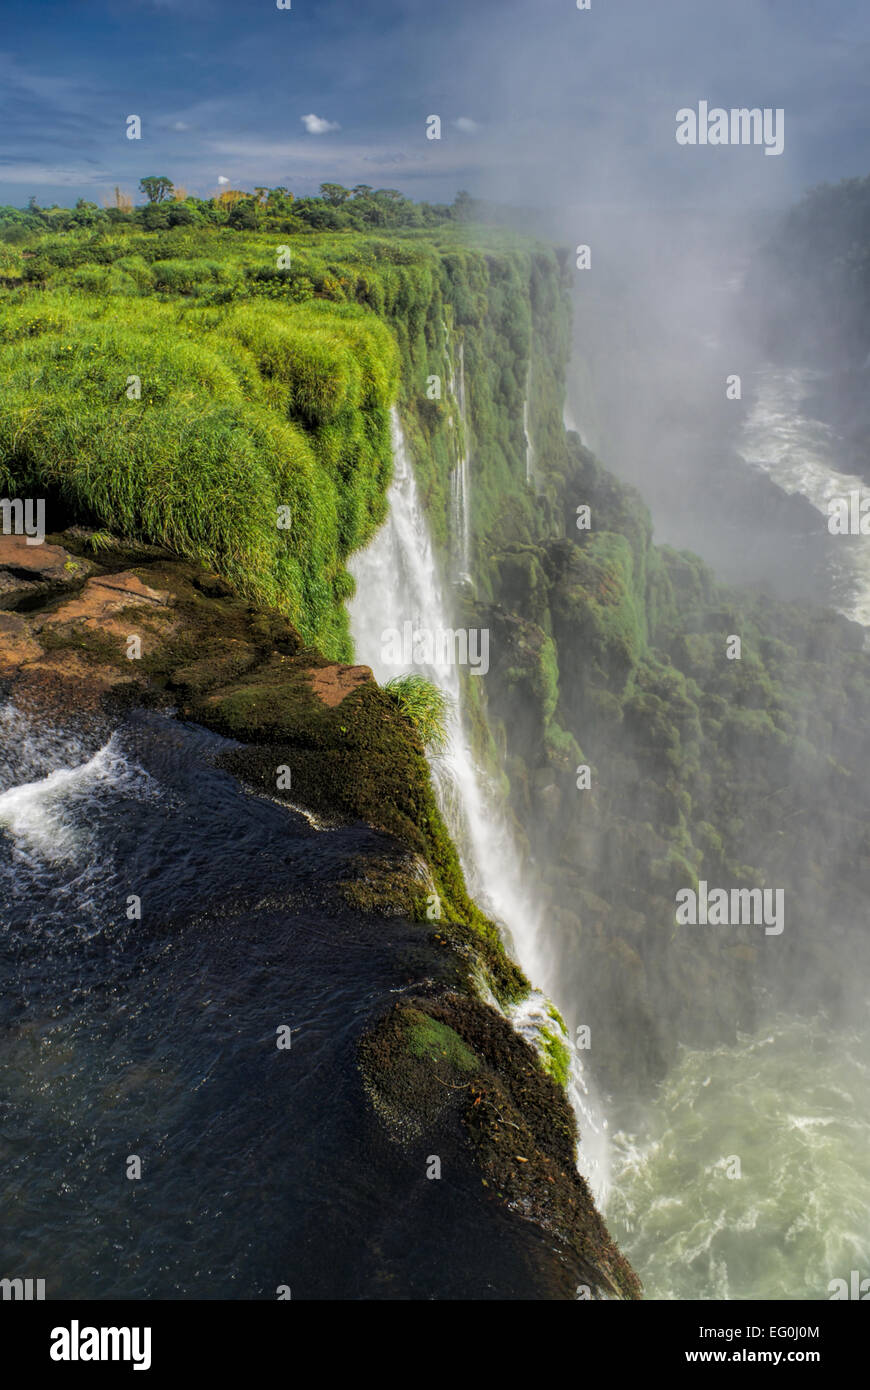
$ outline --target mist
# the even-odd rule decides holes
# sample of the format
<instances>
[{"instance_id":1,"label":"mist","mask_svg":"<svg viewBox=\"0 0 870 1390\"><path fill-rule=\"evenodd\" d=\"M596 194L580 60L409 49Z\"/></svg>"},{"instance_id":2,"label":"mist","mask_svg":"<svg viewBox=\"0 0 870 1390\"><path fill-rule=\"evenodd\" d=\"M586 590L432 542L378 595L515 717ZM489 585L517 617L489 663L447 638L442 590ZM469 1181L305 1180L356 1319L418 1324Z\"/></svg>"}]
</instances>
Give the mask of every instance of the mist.
<instances>
[{"instance_id":1,"label":"mist","mask_svg":"<svg viewBox=\"0 0 870 1390\"><path fill-rule=\"evenodd\" d=\"M0 171L10 200L3 289L15 313L45 293L71 304L68 337L98 322L160 323L167 336L153 375L168 484L154 489L148 468L131 468L126 513L86 490L102 472L74 406L98 398L109 349L48 356L55 320L33 313L16 342L10 480L36 383L70 379L45 475L51 510L73 454L59 528L71 550L63 583L136 560L124 527L150 548L182 534L182 553L244 586L253 557L265 567L250 602L283 602L305 640L288 681L283 643L259 693L226 649L227 706L213 736L264 745L271 720L300 763L298 816L321 731L307 723L309 677L329 696L329 778L310 775L311 818L290 837L314 879L335 877L325 836L350 816L346 853L372 854L371 879L341 880L343 929L380 904L379 951L412 900L378 896L394 870L378 837L411 832L416 890L437 884L426 837L407 812L384 815L410 791L455 903L427 894L427 955L409 935L398 973L345 958L329 993L336 939L323 927L297 1007L337 1043L322 1075L358 1078L341 1045L348 1014L411 989L414 1058L462 1023L441 954L455 925L471 1003L528 1042L579 1122L577 1165L652 1300L815 1299L870 1264L870 942L865 926L870 877L870 533L831 527L832 507L859 523L870 474L870 127L867 104L870 13L855 0L662 0L452 0L244 7L227 0L86 0L75 33L23 16L19 48L0 55L6 93ZM262 843L282 846L262 870L278 895L285 854L271 767L256 761L254 815L235 788L223 826L199 821L194 724L176 746L147 719L123 756L174 783L173 746L192 790L172 805L199 826L201 862L234 872L236 814L250 839L247 876L256 880ZM229 464L218 408L239 412L253 381L281 441L298 428L300 453L274 484L300 489L295 524L272 574L274 527L259 514L271 445L258 435L228 486L204 495L167 406L195 399L204 477L223 479ZM13 758L0 817L9 835L66 847L54 802L84 784L91 820L136 838L99 777L109 736L94 749L75 740L62 776ZM54 578L24 583L20 552L6 566L14 636L41 604L59 600ZM176 672L174 658L159 679L208 724L199 660ZM345 784L351 717L332 712L364 684L374 705ZM184 836L147 807L145 844L158 867ZM330 1288L331 1271L306 1227L299 1240L313 1289ZM438 752L408 714L415 691L445 723ZM468 1091L475 1061L457 1033L451 1098ZM6 871L9 902L23 903L17 874L33 867L16 843ZM166 900L195 912L191 872L183 864ZM379 1219L335 1203L362 1246ZM317 1081L299 1127L317 1135L325 1091ZM262 1211L267 1230L284 1191L278 1167ZM355 1161L336 1132L346 1193L355 1192ZM416 626L458 647L413 648ZM65 227L47 202L79 200ZM528 993L498 995L489 968ZM155 537L140 518L178 511ZM198 1091L215 1062L192 1054ZM210 603L225 598L210 577L195 584ZM66 414L82 429L74 450L59 422ZM397 757L413 741L414 786ZM305 1214L307 1170L290 1197ZM94 882L116 881L108 851ZM143 112L141 146L124 131ZM415 1267L414 1238L395 1240ZM187 358L211 340L215 359ZM367 1145L375 1118L358 1111Z\"/></svg>"},{"instance_id":2,"label":"mist","mask_svg":"<svg viewBox=\"0 0 870 1390\"><path fill-rule=\"evenodd\" d=\"M770 1242L779 1253L768 1268L748 1235L740 1254L722 1231L756 1228L761 1187L747 1201L711 1195L709 1180L691 1178L692 1198L674 1197L674 1167L687 1170L687 1145L708 1174L720 1170L718 1143L742 1151L773 1114L787 1130L798 1114L840 1138L855 1191L868 1195L865 1165L848 1139L850 1105L829 1104L831 1093L851 1087L863 1128L867 1117L867 1070L852 1060L866 1052L869 955L865 930L868 798L858 784L868 746L842 702L839 716L821 715L818 691L849 689L852 656L865 646L870 613L870 538L833 536L828 525L830 498L856 493L867 476L867 310L838 314L828 283L870 224L835 210L827 220L802 201L809 188L867 174L869 151L857 64L866 59L870 25L857 6L703 5L594 7L571 16L540 6L533 33L515 6L488 41L486 69L475 72L476 109L488 114L486 170L473 189L484 215L565 247L573 307L572 354L566 386L564 424L651 511L654 542L699 555L721 585L733 632L763 613L766 671L788 684L797 652L809 686L793 692L788 721L823 754L764 752L736 733L725 800L744 825L737 843L786 905L775 949L743 926L709 959L712 927L671 955L622 931L626 966L636 950L643 963L642 1007L630 1013L611 957L594 942L596 912L570 901L579 883L625 911L636 908L664 931L664 909L634 900L613 841L662 811L639 790L650 765L648 731L622 727L618 748L600 734L574 659L562 668L559 716L595 767L601 793L556 830L535 833L533 813L524 813L540 893L552 913L544 981L572 1023L592 1018L599 1037L617 1020L632 1061L627 1069L591 1049L589 1066L609 1095L615 1138L610 1206L622 1241L645 1264L656 1297L780 1297L789 1284L786 1234L814 1201L838 1244L837 1184L800 1121L786 1181L774 1176L774 1140L752 1157L766 1171ZM781 155L755 145L680 146L673 135L678 111L709 99L710 107L780 109L785 131ZM722 824L723 783L692 786L692 825ZM741 712L764 707L763 678L720 693ZM679 1000L693 971L702 983L707 1022L693 1022ZM824 1264L825 1235L818 1228L803 1244L803 1258ZM734 887L705 860L703 890ZM693 1140L695 1111L706 1114L709 1145ZM709 1203L711 1224L698 1222L694 1252L685 1233ZM659 634L671 659L686 638ZM677 1216L649 1220L659 1197ZM826 623L843 646L819 644ZM734 1089L747 1067L758 1086ZM857 1220L866 1250L866 1212Z\"/></svg>"}]
</instances>

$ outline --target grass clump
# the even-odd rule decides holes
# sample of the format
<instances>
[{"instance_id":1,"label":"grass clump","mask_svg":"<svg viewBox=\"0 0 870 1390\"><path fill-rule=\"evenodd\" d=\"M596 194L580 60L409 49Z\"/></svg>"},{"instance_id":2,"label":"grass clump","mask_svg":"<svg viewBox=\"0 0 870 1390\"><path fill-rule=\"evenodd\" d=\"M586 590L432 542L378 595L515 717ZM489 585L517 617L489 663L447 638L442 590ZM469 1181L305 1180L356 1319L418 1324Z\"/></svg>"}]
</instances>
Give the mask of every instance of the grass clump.
<instances>
[{"instance_id":1,"label":"grass clump","mask_svg":"<svg viewBox=\"0 0 870 1390\"><path fill-rule=\"evenodd\" d=\"M246 597L287 614L304 638L338 660L352 656L344 604L348 586L345 558L368 540L382 519L392 460L388 412L398 388L398 353L389 330L358 306L310 305L250 312L141 297L126 300L123 315L101 297L63 290L41 295L38 316L29 300L8 306L0 348L4 390L0 408L0 487L5 495L45 495L66 515L102 531L167 547L226 576Z\"/></svg>"},{"instance_id":2,"label":"grass clump","mask_svg":"<svg viewBox=\"0 0 870 1390\"><path fill-rule=\"evenodd\" d=\"M429 680L415 673L392 678L385 684L384 688L416 730L424 747L435 754L445 751L448 742L447 722L450 704L449 697Z\"/></svg>"}]
</instances>

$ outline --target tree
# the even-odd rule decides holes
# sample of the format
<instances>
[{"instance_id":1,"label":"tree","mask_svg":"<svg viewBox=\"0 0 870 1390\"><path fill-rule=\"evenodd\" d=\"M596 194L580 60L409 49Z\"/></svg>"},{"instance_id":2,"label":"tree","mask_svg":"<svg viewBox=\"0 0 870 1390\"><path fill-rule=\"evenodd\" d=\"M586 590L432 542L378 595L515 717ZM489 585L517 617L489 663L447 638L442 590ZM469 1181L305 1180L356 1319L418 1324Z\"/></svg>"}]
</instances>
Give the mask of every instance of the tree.
<instances>
[{"instance_id":1,"label":"tree","mask_svg":"<svg viewBox=\"0 0 870 1390\"><path fill-rule=\"evenodd\" d=\"M165 206L161 206L154 202L150 202L139 210L139 218L142 226L147 230L154 231L167 229L169 225L169 211Z\"/></svg>"},{"instance_id":2,"label":"tree","mask_svg":"<svg viewBox=\"0 0 870 1390\"><path fill-rule=\"evenodd\" d=\"M100 219L100 209L96 203L79 198L75 205L71 220L75 225L86 226L91 225Z\"/></svg>"},{"instance_id":3,"label":"tree","mask_svg":"<svg viewBox=\"0 0 870 1390\"><path fill-rule=\"evenodd\" d=\"M177 203L169 210L167 219L169 227L197 225L201 220L193 209L186 203Z\"/></svg>"},{"instance_id":4,"label":"tree","mask_svg":"<svg viewBox=\"0 0 870 1390\"><path fill-rule=\"evenodd\" d=\"M320 185L320 194L324 201L333 206L339 206L345 202L350 196L350 190L336 183L324 183Z\"/></svg>"},{"instance_id":5,"label":"tree","mask_svg":"<svg viewBox=\"0 0 870 1390\"><path fill-rule=\"evenodd\" d=\"M150 203L159 203L171 197L173 192L173 186L172 181L165 177L150 177L142 178L139 187Z\"/></svg>"},{"instance_id":6,"label":"tree","mask_svg":"<svg viewBox=\"0 0 870 1390\"><path fill-rule=\"evenodd\" d=\"M227 187L217 194L215 200L218 204L227 209L230 209L243 200L250 198L250 195L243 190L234 189Z\"/></svg>"},{"instance_id":7,"label":"tree","mask_svg":"<svg viewBox=\"0 0 870 1390\"><path fill-rule=\"evenodd\" d=\"M364 184L357 184L352 190L352 196L355 198L365 198L371 195L373 191L372 186Z\"/></svg>"},{"instance_id":8,"label":"tree","mask_svg":"<svg viewBox=\"0 0 870 1390\"><path fill-rule=\"evenodd\" d=\"M103 206L107 209L112 209L125 214L132 212L132 198L127 194L121 191L119 186L115 186L113 195L103 199Z\"/></svg>"},{"instance_id":9,"label":"tree","mask_svg":"<svg viewBox=\"0 0 870 1390\"><path fill-rule=\"evenodd\" d=\"M229 211L228 224L238 230L255 230L259 227L260 221L259 209L254 199L247 197L235 202Z\"/></svg>"},{"instance_id":10,"label":"tree","mask_svg":"<svg viewBox=\"0 0 870 1390\"><path fill-rule=\"evenodd\" d=\"M318 198L300 198L294 205L295 213L310 226L320 230L341 230L350 224L346 213Z\"/></svg>"}]
</instances>

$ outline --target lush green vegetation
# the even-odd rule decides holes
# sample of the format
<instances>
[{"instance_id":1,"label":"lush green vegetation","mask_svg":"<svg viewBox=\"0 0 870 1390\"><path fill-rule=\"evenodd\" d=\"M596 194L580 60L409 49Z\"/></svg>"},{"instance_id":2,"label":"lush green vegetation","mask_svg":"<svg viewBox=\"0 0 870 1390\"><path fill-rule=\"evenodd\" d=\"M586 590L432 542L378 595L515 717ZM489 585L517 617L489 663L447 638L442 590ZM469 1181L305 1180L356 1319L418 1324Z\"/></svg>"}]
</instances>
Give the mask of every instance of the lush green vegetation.
<instances>
[{"instance_id":1,"label":"lush green vegetation","mask_svg":"<svg viewBox=\"0 0 870 1390\"><path fill-rule=\"evenodd\" d=\"M351 190L333 182L321 185L319 197L295 197L286 187L256 188L251 192L226 187L209 199L192 196L166 176L151 176L141 179L139 189L147 202L134 208L132 197L118 188L105 208L81 198L73 208L58 207L42 208L33 197L25 210L0 205L0 239L18 245L31 234L87 229L99 231L109 228L138 228L153 232L179 227L225 227L240 231L262 230L295 233L330 230L363 230L426 227L467 218L473 201L461 192L452 206L413 202L395 189L377 189L360 183Z\"/></svg>"},{"instance_id":2,"label":"lush green vegetation","mask_svg":"<svg viewBox=\"0 0 870 1390\"><path fill-rule=\"evenodd\" d=\"M522 466L512 417L531 350L529 301L536 275L556 267L552 253L501 233L491 232L486 253L468 248L466 232L454 226L375 237L350 230L277 236L210 224L145 230L133 215L67 222L62 234L40 229L34 209L9 226L21 232L0 243L3 308L0 360L6 386L0 407L0 489L11 495L46 494L63 517L135 539L157 542L211 566L259 602L278 607L328 656L351 658L344 603L353 586L344 565L351 551L365 544L383 517L391 464L389 409L400 394L437 540L445 543L449 516L449 475L462 434L447 391L460 337L467 343L466 367L481 377L474 394L474 423L486 445L486 480L476 504L484 508L511 470ZM428 399L426 383L436 375L444 386L441 401Z\"/></svg>"},{"instance_id":3,"label":"lush green vegetation","mask_svg":"<svg viewBox=\"0 0 870 1390\"><path fill-rule=\"evenodd\" d=\"M591 1000L591 1023L609 1029L611 1066L655 1075L680 1036L717 1040L747 1018L759 963L758 938L705 941L674 932L673 890L702 878L750 886L789 874L796 914L859 921L861 907L854 874L832 878L824 847L837 843L848 863L862 860L865 795L853 773L867 754L868 670L859 632L845 621L721 589L697 558L654 546L647 509L562 428L562 389L569 345L565 259L554 250L505 232L446 221L384 231L281 229L267 197L264 230L215 224L158 226L127 215L70 224L62 234L26 223L0 243L4 316L0 328L0 492L50 496L56 516L95 527L97 554L112 534L161 543L226 575L243 594L288 616L303 639L334 659L352 658L344 602L352 587L344 562L382 520L391 465L389 411L398 400L437 547L446 555L450 544L450 471L465 444L471 452L473 594L464 597L466 621L492 633L488 680L466 682L472 737L494 772L506 765L512 806L548 883L552 937L584 938L570 992ZM426 691L406 687L360 698L359 782L371 772L370 801L347 810L370 816L384 799L380 776L398 761L396 728L374 773L373 752L385 714L410 718L425 741L443 718ZM299 721L301 700L280 667L230 692L222 706L227 730L242 736L264 714ZM310 784L323 809L343 804L346 752L331 748ZM420 845L450 900L464 892L452 849L442 830ZM466 380L467 418L461 422L450 384L462 350ZM527 403L536 477L527 484L523 406ZM725 659L725 638L735 632L744 640L741 661ZM390 814L403 804L403 774L389 783ZM576 530L576 507L592 506L592 529ZM496 938L468 907L468 930ZM591 789L579 791L575 771L591 766ZM321 738L321 711L303 741ZM430 815L422 800L405 826Z\"/></svg>"},{"instance_id":4,"label":"lush green vegetation","mask_svg":"<svg viewBox=\"0 0 870 1390\"><path fill-rule=\"evenodd\" d=\"M393 677L383 687L396 702L399 708L416 730L424 747L435 753L442 752L447 742L448 696L430 681L416 674Z\"/></svg>"},{"instance_id":5,"label":"lush green vegetation","mask_svg":"<svg viewBox=\"0 0 870 1390\"><path fill-rule=\"evenodd\" d=\"M752 1023L760 984L775 994L798 979L824 980L831 942L862 920L860 874L870 802L855 773L870 754L870 664L861 629L836 615L724 588L696 556L653 545L649 514L636 492L619 485L573 435L542 461L536 526L521 532L514 500L506 493L477 552L488 567L492 596L468 605L469 621L490 627L492 660L487 685L489 726L506 758L513 804L545 881L553 940L562 940L570 995L585 999L585 1019L606 1043L595 1059L612 1077L655 1078L670 1059L678 1040L715 1043ZM789 926L774 950L756 926L717 935L674 926L674 893L704 878L712 885L787 886ZM578 532L575 512L579 503L591 506L592 529ZM741 659L727 659L728 637L741 637ZM576 779L583 764L590 769L585 788Z\"/></svg>"}]
</instances>

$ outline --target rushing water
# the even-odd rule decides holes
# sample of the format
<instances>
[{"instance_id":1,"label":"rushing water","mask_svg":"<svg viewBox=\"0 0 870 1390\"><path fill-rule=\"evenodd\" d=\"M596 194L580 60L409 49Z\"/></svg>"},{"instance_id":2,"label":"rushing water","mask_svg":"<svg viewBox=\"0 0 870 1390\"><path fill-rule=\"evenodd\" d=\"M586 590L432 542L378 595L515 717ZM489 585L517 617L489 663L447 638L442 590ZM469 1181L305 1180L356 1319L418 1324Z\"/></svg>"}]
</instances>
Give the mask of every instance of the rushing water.
<instances>
[{"instance_id":1,"label":"rushing water","mask_svg":"<svg viewBox=\"0 0 870 1390\"><path fill-rule=\"evenodd\" d=\"M737 1046L705 1051L685 1050L640 1121L613 1138L613 1193L607 1213L611 1231L644 1280L647 1297L667 1299L829 1299L828 1283L859 1271L861 1279L870 1278L870 1056L866 1037L819 1018L807 1022L783 1018L754 1036L740 1037Z\"/></svg>"},{"instance_id":2,"label":"rushing water","mask_svg":"<svg viewBox=\"0 0 870 1390\"><path fill-rule=\"evenodd\" d=\"M462 717L462 694L458 666L449 659L429 665L394 666L385 661L385 633L411 623L414 631L434 634L452 629L450 611L398 416L393 412L394 476L389 492L389 518L366 551L355 557L351 565L357 588L349 610L357 658L369 664L381 682L412 669L434 681L449 699L447 751L433 760L433 774L440 805L459 852L472 896L503 926L511 949L533 983L546 990L558 1005L560 1001L541 908L527 882L514 839L485 776L475 761ZM571 1099L577 1113L582 1137L579 1161L600 1202L607 1198L608 1140L600 1105L569 1038L565 1042L572 1054ZM537 989L515 1014L513 1023L533 1040L543 1028L554 1029L547 1000Z\"/></svg>"},{"instance_id":3,"label":"rushing water","mask_svg":"<svg viewBox=\"0 0 870 1390\"><path fill-rule=\"evenodd\" d=\"M472 1163L456 1155L443 1182L425 1181L425 1142L409 1151L388 1139L365 1098L356 1062L359 1035L402 992L438 975L440 954L429 947L416 924L351 913L333 887L365 854L383 852L386 838L360 825L316 833L302 815L244 789L215 763L227 741L164 717L135 715L99 739L30 722L9 704L0 708L0 1045L0 1277L45 1278L48 1298L275 1298L278 1285L289 1285L293 1298L548 1298L551 1262L546 1235L487 1201ZM276 1029L292 1028L290 1051L276 1048ZM126 1177L131 1154L142 1158L142 1179Z\"/></svg>"},{"instance_id":4,"label":"rushing water","mask_svg":"<svg viewBox=\"0 0 870 1390\"><path fill-rule=\"evenodd\" d=\"M828 1299L831 1280L870 1277L870 1178L866 1167L870 1142L870 1053L866 1028L854 1032L836 1020L780 1017L731 1046L701 1051L686 1049L646 1105L615 1107L608 1225L643 1280L647 1297L669 1299ZM803 368L764 367L759 373L757 393L740 436L740 454L786 493L803 496L827 519L829 499L863 487L863 481L842 468L847 452L835 429L813 418L806 404L819 376ZM839 611L865 625L870 623L870 538L831 537L826 559Z\"/></svg>"},{"instance_id":5,"label":"rushing water","mask_svg":"<svg viewBox=\"0 0 870 1390\"><path fill-rule=\"evenodd\" d=\"M830 498L848 498L853 490L865 495L864 479L843 471L841 462L846 452L844 442L833 427L814 418L807 412L805 401L822 376L809 368L768 366L759 371L757 392L740 439L740 453L746 462L760 469L784 492L804 496L827 520ZM870 625L870 536L837 536L829 548L829 566L832 574L834 603L844 615L866 626Z\"/></svg>"}]
</instances>

